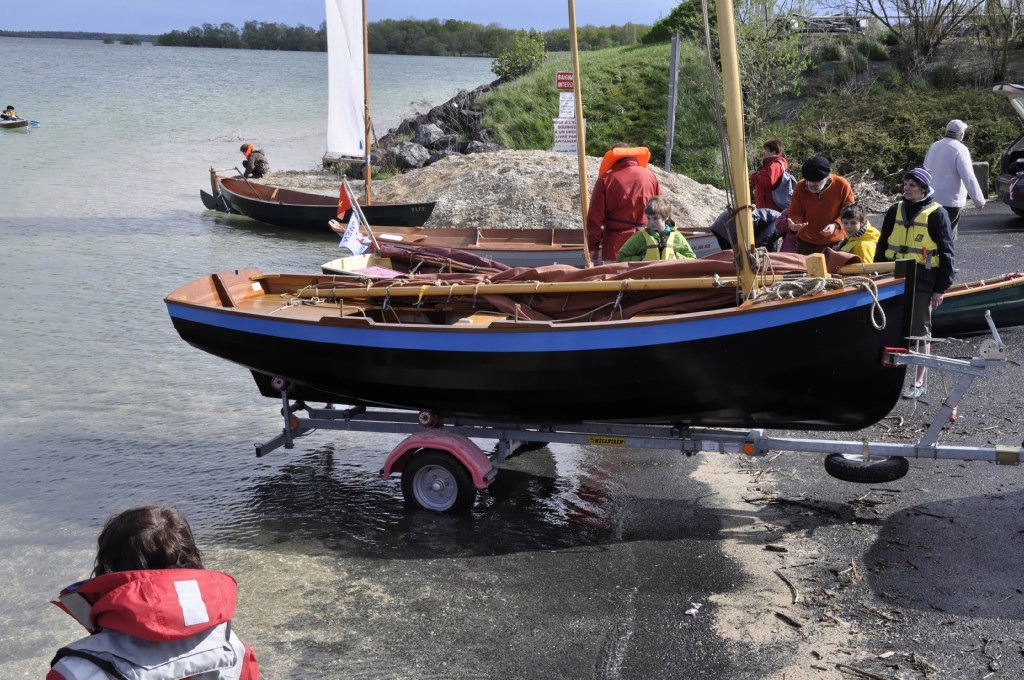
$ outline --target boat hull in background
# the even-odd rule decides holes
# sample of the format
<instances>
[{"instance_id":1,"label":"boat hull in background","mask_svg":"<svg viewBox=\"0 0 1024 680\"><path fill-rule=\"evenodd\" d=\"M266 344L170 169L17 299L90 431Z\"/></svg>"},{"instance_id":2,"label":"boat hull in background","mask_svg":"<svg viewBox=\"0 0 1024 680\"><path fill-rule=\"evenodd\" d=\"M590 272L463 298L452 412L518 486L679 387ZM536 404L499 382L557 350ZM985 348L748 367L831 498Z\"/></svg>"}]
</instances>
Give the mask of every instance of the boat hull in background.
<instances>
[{"instance_id":1,"label":"boat hull in background","mask_svg":"<svg viewBox=\"0 0 1024 680\"><path fill-rule=\"evenodd\" d=\"M331 236L329 221L337 219L338 198L334 196L304 192L275 186L250 182L240 178L218 178L219 194L233 211L258 221L277 226L306 231L319 231ZM414 203L376 203L360 206L368 222L373 225L421 226L428 219L434 208L435 202ZM340 220L347 221L352 215L349 209Z\"/></svg>"}]
</instances>

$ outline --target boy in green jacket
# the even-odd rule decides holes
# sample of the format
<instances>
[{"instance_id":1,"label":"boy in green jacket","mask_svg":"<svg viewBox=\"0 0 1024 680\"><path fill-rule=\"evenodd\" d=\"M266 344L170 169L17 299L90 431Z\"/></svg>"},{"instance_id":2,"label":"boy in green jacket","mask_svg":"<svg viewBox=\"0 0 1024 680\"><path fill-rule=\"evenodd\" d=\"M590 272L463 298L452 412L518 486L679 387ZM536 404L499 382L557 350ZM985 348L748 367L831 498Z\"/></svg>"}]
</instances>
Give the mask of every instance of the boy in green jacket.
<instances>
[{"instance_id":1,"label":"boy in green jacket","mask_svg":"<svg viewBox=\"0 0 1024 680\"><path fill-rule=\"evenodd\" d=\"M616 258L616 262L633 261L648 261L682 259L696 259L696 255L683 235L676 230L671 218L671 206L667 197L661 195L651 198L644 210L648 222L645 228L634 233L621 247Z\"/></svg>"}]
</instances>

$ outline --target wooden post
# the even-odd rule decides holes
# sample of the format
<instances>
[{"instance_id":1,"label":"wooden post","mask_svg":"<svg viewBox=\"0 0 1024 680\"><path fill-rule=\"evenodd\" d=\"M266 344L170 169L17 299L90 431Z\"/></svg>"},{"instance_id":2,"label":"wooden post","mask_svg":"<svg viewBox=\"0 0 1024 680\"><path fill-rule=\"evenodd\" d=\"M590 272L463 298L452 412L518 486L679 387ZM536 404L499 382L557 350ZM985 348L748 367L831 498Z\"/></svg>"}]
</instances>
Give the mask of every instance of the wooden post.
<instances>
[{"instance_id":1,"label":"wooden post","mask_svg":"<svg viewBox=\"0 0 1024 680\"><path fill-rule=\"evenodd\" d=\"M742 282L742 299L746 301L753 298L757 287L756 275L751 264L754 245L753 219L744 140L742 100L734 19L734 9L732 0L717 0L716 5L720 42L724 94L726 99L726 119L731 178L735 194L736 210L737 251L740 268L739 274Z\"/></svg>"}]
</instances>

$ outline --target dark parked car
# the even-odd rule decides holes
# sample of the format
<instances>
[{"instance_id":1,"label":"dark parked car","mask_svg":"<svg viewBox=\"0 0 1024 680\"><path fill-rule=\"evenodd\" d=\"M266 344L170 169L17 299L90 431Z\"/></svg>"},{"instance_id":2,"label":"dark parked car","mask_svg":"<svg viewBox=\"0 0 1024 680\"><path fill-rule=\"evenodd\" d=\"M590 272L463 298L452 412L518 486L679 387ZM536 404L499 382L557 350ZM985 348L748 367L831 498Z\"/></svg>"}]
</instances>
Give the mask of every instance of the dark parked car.
<instances>
[{"instance_id":1,"label":"dark parked car","mask_svg":"<svg viewBox=\"0 0 1024 680\"><path fill-rule=\"evenodd\" d=\"M1021 133L1001 155L999 171L996 181L996 190L1000 199L1010 207L1013 212L1024 218L1024 133ZM993 88L994 93L1008 98L1011 105L1019 116L1024 120L1024 85L1012 84L1000 84Z\"/></svg>"}]
</instances>

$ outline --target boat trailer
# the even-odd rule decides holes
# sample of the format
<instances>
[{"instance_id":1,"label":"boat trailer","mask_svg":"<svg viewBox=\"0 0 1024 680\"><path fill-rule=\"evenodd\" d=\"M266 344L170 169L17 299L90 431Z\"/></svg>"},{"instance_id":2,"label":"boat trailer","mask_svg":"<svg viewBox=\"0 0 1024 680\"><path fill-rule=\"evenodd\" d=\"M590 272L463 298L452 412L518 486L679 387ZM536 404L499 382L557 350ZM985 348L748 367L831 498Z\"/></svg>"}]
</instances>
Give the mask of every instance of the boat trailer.
<instances>
[{"instance_id":1,"label":"boat trailer","mask_svg":"<svg viewBox=\"0 0 1024 680\"><path fill-rule=\"evenodd\" d=\"M1006 363L1005 348L989 315L985 314L994 337L983 340L978 356L968 360L939 357L898 348L887 349L882 361L889 366L924 367L960 376L935 414L921 439L916 444L770 436L764 430L602 422L586 422L574 425L499 423L460 417L441 418L435 413L359 407L312 408L302 401L290 401L286 381L275 378L275 387L280 389L285 426L279 436L255 447L258 458L281 447L294 448L294 440L318 429L342 430L409 435L389 454L380 472L383 479L400 473L403 496L409 505L441 512L463 512L471 507L479 490L487 489L498 473L498 466L513 454L555 443L663 449L680 452L689 457L697 453L737 453L759 458L774 450L826 454L825 468L829 475L847 482L876 484L899 480L909 471L909 459L988 461L1000 465L1019 465L1024 448L1000 445L981 447L937 444L938 437L945 424L955 420L956 408L972 383L989 368ZM487 454L472 439L497 440L497 445Z\"/></svg>"}]
</instances>

